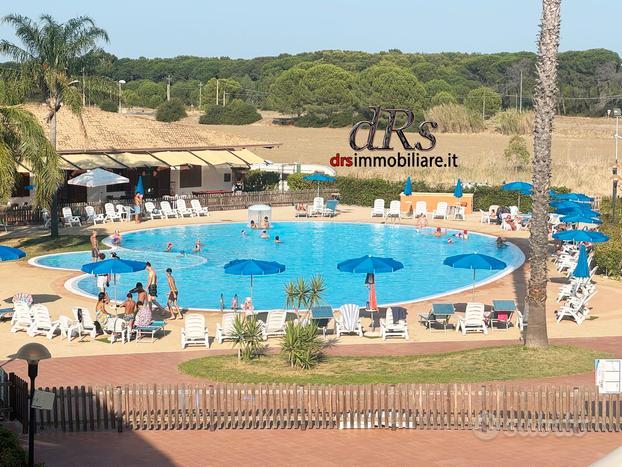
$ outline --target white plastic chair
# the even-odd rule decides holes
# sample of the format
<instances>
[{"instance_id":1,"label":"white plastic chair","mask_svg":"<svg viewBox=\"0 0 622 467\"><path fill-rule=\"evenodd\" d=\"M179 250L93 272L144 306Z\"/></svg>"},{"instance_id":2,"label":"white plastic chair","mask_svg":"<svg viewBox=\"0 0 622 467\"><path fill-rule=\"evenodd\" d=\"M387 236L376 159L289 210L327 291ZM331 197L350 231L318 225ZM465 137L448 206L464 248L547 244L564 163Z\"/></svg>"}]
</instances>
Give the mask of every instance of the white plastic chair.
<instances>
[{"instance_id":1,"label":"white plastic chair","mask_svg":"<svg viewBox=\"0 0 622 467\"><path fill-rule=\"evenodd\" d=\"M456 331L461 331L464 336L469 331L482 332L486 335L488 332L484 317L485 307L483 303L468 302L466 306L465 314L464 318L460 318L456 327Z\"/></svg>"},{"instance_id":2,"label":"white plastic chair","mask_svg":"<svg viewBox=\"0 0 622 467\"><path fill-rule=\"evenodd\" d=\"M389 208L386 216L387 220L387 221L391 219L395 220L396 219L400 222L401 222L400 201L396 200L394 200L390 202Z\"/></svg>"},{"instance_id":3,"label":"white plastic chair","mask_svg":"<svg viewBox=\"0 0 622 467\"><path fill-rule=\"evenodd\" d=\"M279 310L281 311L273 311L269 312L265 324L262 328L263 339L266 340L270 337L279 337L285 335L285 323L287 314L286 311Z\"/></svg>"},{"instance_id":4,"label":"white plastic chair","mask_svg":"<svg viewBox=\"0 0 622 467\"><path fill-rule=\"evenodd\" d=\"M193 199L190 201L191 207L191 208L196 215L199 216L204 215L209 216L209 210L207 206L202 206L199 200L197 199Z\"/></svg>"},{"instance_id":5,"label":"white plastic chair","mask_svg":"<svg viewBox=\"0 0 622 467\"><path fill-rule=\"evenodd\" d=\"M514 217L518 215L519 213L519 208L516 206L510 206L509 208L511 216Z\"/></svg>"},{"instance_id":6,"label":"white plastic chair","mask_svg":"<svg viewBox=\"0 0 622 467\"><path fill-rule=\"evenodd\" d=\"M380 321L381 335L384 341L389 336L403 337L407 341L409 338L408 329L406 321L404 320L395 321L393 315L392 308L388 307L386 311L386 317Z\"/></svg>"},{"instance_id":7,"label":"white plastic chair","mask_svg":"<svg viewBox=\"0 0 622 467\"><path fill-rule=\"evenodd\" d=\"M202 345L209 348L208 328L205 325L205 317L201 314L187 314L184 320L184 327L181 331L181 344L183 350L189 344Z\"/></svg>"},{"instance_id":8,"label":"white plastic chair","mask_svg":"<svg viewBox=\"0 0 622 467\"><path fill-rule=\"evenodd\" d=\"M168 219L169 217L173 217L178 218L179 216L178 212L172 208L169 202L167 201L161 201L160 203L161 211L164 217L164 218Z\"/></svg>"},{"instance_id":9,"label":"white plastic chair","mask_svg":"<svg viewBox=\"0 0 622 467\"><path fill-rule=\"evenodd\" d=\"M435 212L434 210L433 218L436 219L438 218L447 219L448 210L448 206L447 202L439 202L437 205Z\"/></svg>"},{"instance_id":10,"label":"white plastic chair","mask_svg":"<svg viewBox=\"0 0 622 467\"><path fill-rule=\"evenodd\" d=\"M358 336L362 337L363 333L360 315L360 307L355 304L346 304L339 307L339 315L335 320L335 333L338 337L342 334L356 333Z\"/></svg>"},{"instance_id":11,"label":"white plastic chair","mask_svg":"<svg viewBox=\"0 0 622 467\"><path fill-rule=\"evenodd\" d=\"M485 223L490 224L491 222L490 212L487 212L481 209L479 209L481 217L480 219L480 223Z\"/></svg>"},{"instance_id":12,"label":"white plastic chair","mask_svg":"<svg viewBox=\"0 0 622 467\"><path fill-rule=\"evenodd\" d=\"M65 226L70 227L74 225L81 226L81 221L79 217L78 216L74 216L70 207L63 207L62 210L62 214Z\"/></svg>"},{"instance_id":13,"label":"white plastic chair","mask_svg":"<svg viewBox=\"0 0 622 467\"><path fill-rule=\"evenodd\" d=\"M466 208L463 206L457 206L454 212L454 220L466 220Z\"/></svg>"},{"instance_id":14,"label":"white plastic chair","mask_svg":"<svg viewBox=\"0 0 622 467\"><path fill-rule=\"evenodd\" d=\"M375 199L371 211L371 216L372 218L377 216L384 217L386 212L385 207L385 200L383 199Z\"/></svg>"},{"instance_id":15,"label":"white plastic chair","mask_svg":"<svg viewBox=\"0 0 622 467\"><path fill-rule=\"evenodd\" d=\"M95 209L91 206L85 206L85 212L87 217L86 220L87 223L91 222L95 225L98 222L104 223L105 222L105 218L104 214L99 213L96 213Z\"/></svg>"},{"instance_id":16,"label":"white plastic chair","mask_svg":"<svg viewBox=\"0 0 622 467\"><path fill-rule=\"evenodd\" d=\"M124 345L129 340L129 334L128 323L124 319L116 317L112 317L107 320L106 326L106 330L109 334L109 343L114 343L119 337Z\"/></svg>"},{"instance_id":17,"label":"white plastic chair","mask_svg":"<svg viewBox=\"0 0 622 467\"><path fill-rule=\"evenodd\" d=\"M105 203L104 207L105 215L105 221L115 222L117 221L121 221L122 219L112 203Z\"/></svg>"},{"instance_id":18,"label":"white plastic chair","mask_svg":"<svg viewBox=\"0 0 622 467\"><path fill-rule=\"evenodd\" d=\"M120 204L116 206L117 214L118 212L121 221L129 221L131 217L131 209L128 207Z\"/></svg>"},{"instance_id":19,"label":"white plastic chair","mask_svg":"<svg viewBox=\"0 0 622 467\"><path fill-rule=\"evenodd\" d=\"M225 313L222 317L221 323L217 323L215 339L218 343L223 343L225 339L233 340L232 334L235 320L238 315L235 313Z\"/></svg>"},{"instance_id":20,"label":"white plastic chair","mask_svg":"<svg viewBox=\"0 0 622 467\"><path fill-rule=\"evenodd\" d=\"M414 213L415 217L422 215L427 215L427 203L424 201L417 201L415 205L415 211Z\"/></svg>"},{"instance_id":21,"label":"white plastic chair","mask_svg":"<svg viewBox=\"0 0 622 467\"><path fill-rule=\"evenodd\" d=\"M179 215L183 218L184 216L193 217L195 216L195 212L187 207L184 199L177 199L176 202L176 210Z\"/></svg>"}]
</instances>

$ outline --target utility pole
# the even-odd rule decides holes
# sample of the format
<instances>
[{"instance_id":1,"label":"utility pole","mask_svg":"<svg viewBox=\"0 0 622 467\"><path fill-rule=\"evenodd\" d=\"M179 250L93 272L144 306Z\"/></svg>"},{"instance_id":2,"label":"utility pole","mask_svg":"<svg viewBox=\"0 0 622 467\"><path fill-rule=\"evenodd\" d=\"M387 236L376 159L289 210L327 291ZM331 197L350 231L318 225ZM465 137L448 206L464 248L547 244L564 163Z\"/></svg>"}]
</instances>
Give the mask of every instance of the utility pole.
<instances>
[{"instance_id":1,"label":"utility pole","mask_svg":"<svg viewBox=\"0 0 622 467\"><path fill-rule=\"evenodd\" d=\"M219 79L217 79L216 82L216 105L219 105Z\"/></svg>"},{"instance_id":2,"label":"utility pole","mask_svg":"<svg viewBox=\"0 0 622 467\"><path fill-rule=\"evenodd\" d=\"M520 80L519 95L520 93L519 102L519 113L522 113L522 105L523 85L523 73L521 69L520 74Z\"/></svg>"},{"instance_id":3,"label":"utility pole","mask_svg":"<svg viewBox=\"0 0 622 467\"><path fill-rule=\"evenodd\" d=\"M202 91L203 83L201 82L199 82L199 109L201 109L202 105Z\"/></svg>"},{"instance_id":4,"label":"utility pole","mask_svg":"<svg viewBox=\"0 0 622 467\"><path fill-rule=\"evenodd\" d=\"M226 106L226 91L223 91L223 106Z\"/></svg>"},{"instance_id":5,"label":"utility pole","mask_svg":"<svg viewBox=\"0 0 622 467\"><path fill-rule=\"evenodd\" d=\"M85 69L83 66L82 71L82 103L83 107L86 106L86 102L85 87L86 83L85 82Z\"/></svg>"},{"instance_id":6,"label":"utility pole","mask_svg":"<svg viewBox=\"0 0 622 467\"><path fill-rule=\"evenodd\" d=\"M167 78L167 101L170 101L170 94L171 82L171 78L170 73Z\"/></svg>"}]
</instances>

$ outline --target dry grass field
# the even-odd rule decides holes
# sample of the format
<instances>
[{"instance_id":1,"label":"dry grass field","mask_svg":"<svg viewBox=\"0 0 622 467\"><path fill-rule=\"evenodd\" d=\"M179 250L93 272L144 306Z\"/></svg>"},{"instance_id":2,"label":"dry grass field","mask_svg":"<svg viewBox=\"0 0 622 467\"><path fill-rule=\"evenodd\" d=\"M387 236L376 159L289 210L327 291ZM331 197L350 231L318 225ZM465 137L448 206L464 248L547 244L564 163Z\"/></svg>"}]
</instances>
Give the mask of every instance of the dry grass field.
<instances>
[{"instance_id":1,"label":"dry grass field","mask_svg":"<svg viewBox=\"0 0 622 467\"><path fill-rule=\"evenodd\" d=\"M598 118L557 117L553 142L553 184L566 186L575 190L595 195L605 195L610 193L610 167L614 160L614 119ZM437 169L356 169L338 168L338 174L351 174L363 177L379 176L391 179L403 179L407 175L433 183L453 183L459 176L464 181L496 183L514 180L530 180L530 172L517 173L504 158L503 153L510 137L491 132L472 134L437 134L437 146L432 152L439 155L454 153L459 156L457 168ZM263 141L277 141L283 144L279 148L257 150L258 155L277 162L310 162L327 164L330 157L339 152L342 156L354 153L348 143L349 128L302 128L277 126L270 123L275 114L266 112L263 120L248 126L216 126L212 128L235 135ZM196 124L197 116L187 118L185 124ZM397 152L399 141L396 137L392 142Z\"/></svg>"}]
</instances>

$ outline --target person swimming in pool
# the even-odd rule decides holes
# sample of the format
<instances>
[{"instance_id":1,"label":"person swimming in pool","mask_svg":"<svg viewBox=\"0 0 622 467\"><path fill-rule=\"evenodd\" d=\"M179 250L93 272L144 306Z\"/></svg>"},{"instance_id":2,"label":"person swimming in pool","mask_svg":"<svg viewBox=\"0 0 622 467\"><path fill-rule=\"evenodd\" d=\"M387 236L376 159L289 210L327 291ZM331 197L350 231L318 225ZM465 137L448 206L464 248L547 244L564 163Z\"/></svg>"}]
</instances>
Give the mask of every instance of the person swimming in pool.
<instances>
[{"instance_id":1,"label":"person swimming in pool","mask_svg":"<svg viewBox=\"0 0 622 467\"><path fill-rule=\"evenodd\" d=\"M165 252L171 252L173 248L173 243L169 241L167 244Z\"/></svg>"},{"instance_id":2,"label":"person swimming in pool","mask_svg":"<svg viewBox=\"0 0 622 467\"><path fill-rule=\"evenodd\" d=\"M497 237L496 242L497 249L498 248L503 248L508 246L507 243L507 241L505 237Z\"/></svg>"},{"instance_id":3,"label":"person swimming in pool","mask_svg":"<svg viewBox=\"0 0 622 467\"><path fill-rule=\"evenodd\" d=\"M281 242L280 237L281 236L277 235L276 234L274 242L276 244L280 244Z\"/></svg>"},{"instance_id":4,"label":"person swimming in pool","mask_svg":"<svg viewBox=\"0 0 622 467\"><path fill-rule=\"evenodd\" d=\"M258 228L254 220L251 220L249 224L249 227L252 229L256 229Z\"/></svg>"},{"instance_id":5,"label":"person swimming in pool","mask_svg":"<svg viewBox=\"0 0 622 467\"><path fill-rule=\"evenodd\" d=\"M194 244L193 253L200 253L202 248L201 242L198 238Z\"/></svg>"},{"instance_id":6,"label":"person swimming in pool","mask_svg":"<svg viewBox=\"0 0 622 467\"><path fill-rule=\"evenodd\" d=\"M433 234L434 237L440 238L442 235L441 227L437 227L434 233Z\"/></svg>"},{"instance_id":7,"label":"person swimming in pool","mask_svg":"<svg viewBox=\"0 0 622 467\"><path fill-rule=\"evenodd\" d=\"M247 234L245 230L243 229L242 228L240 235L243 237L247 237Z\"/></svg>"},{"instance_id":8,"label":"person swimming in pool","mask_svg":"<svg viewBox=\"0 0 622 467\"><path fill-rule=\"evenodd\" d=\"M266 230L262 230L261 235L260 233L260 238L264 239L268 239L269 237L269 236Z\"/></svg>"},{"instance_id":9,"label":"person swimming in pool","mask_svg":"<svg viewBox=\"0 0 622 467\"><path fill-rule=\"evenodd\" d=\"M268 229L270 226L269 218L266 215L262 220L260 225L262 229Z\"/></svg>"},{"instance_id":10,"label":"person swimming in pool","mask_svg":"<svg viewBox=\"0 0 622 467\"><path fill-rule=\"evenodd\" d=\"M119 246L121 243L122 239L121 235L118 230L115 230L113 235L112 238L112 245L115 246Z\"/></svg>"}]
</instances>

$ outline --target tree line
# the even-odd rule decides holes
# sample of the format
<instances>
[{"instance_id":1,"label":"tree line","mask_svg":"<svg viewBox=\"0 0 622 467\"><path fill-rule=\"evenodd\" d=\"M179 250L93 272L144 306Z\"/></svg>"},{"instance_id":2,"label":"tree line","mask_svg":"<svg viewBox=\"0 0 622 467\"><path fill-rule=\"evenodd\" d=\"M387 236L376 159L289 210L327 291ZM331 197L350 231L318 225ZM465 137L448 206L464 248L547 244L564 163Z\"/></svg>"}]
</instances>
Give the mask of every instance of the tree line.
<instances>
[{"instance_id":1,"label":"tree line","mask_svg":"<svg viewBox=\"0 0 622 467\"><path fill-rule=\"evenodd\" d=\"M72 72L77 76L84 72L89 76L127 81L123 88L123 99L126 105L156 108L166 100L166 81L171 80L171 97L179 99L187 106L217 104L226 100L240 99L261 109L272 109L296 116L308 115L321 124L339 123L340 114L350 114L372 104L402 106L422 112L438 104L457 103L483 112L486 118L501 108L532 108L536 54L528 52L484 54L448 53L405 53L394 49L376 53L331 50L248 59L221 57L122 58L100 51L76 64ZM558 53L559 65L557 113L571 115L603 115L607 109L622 105L622 73L619 54L603 49Z\"/></svg>"}]
</instances>

